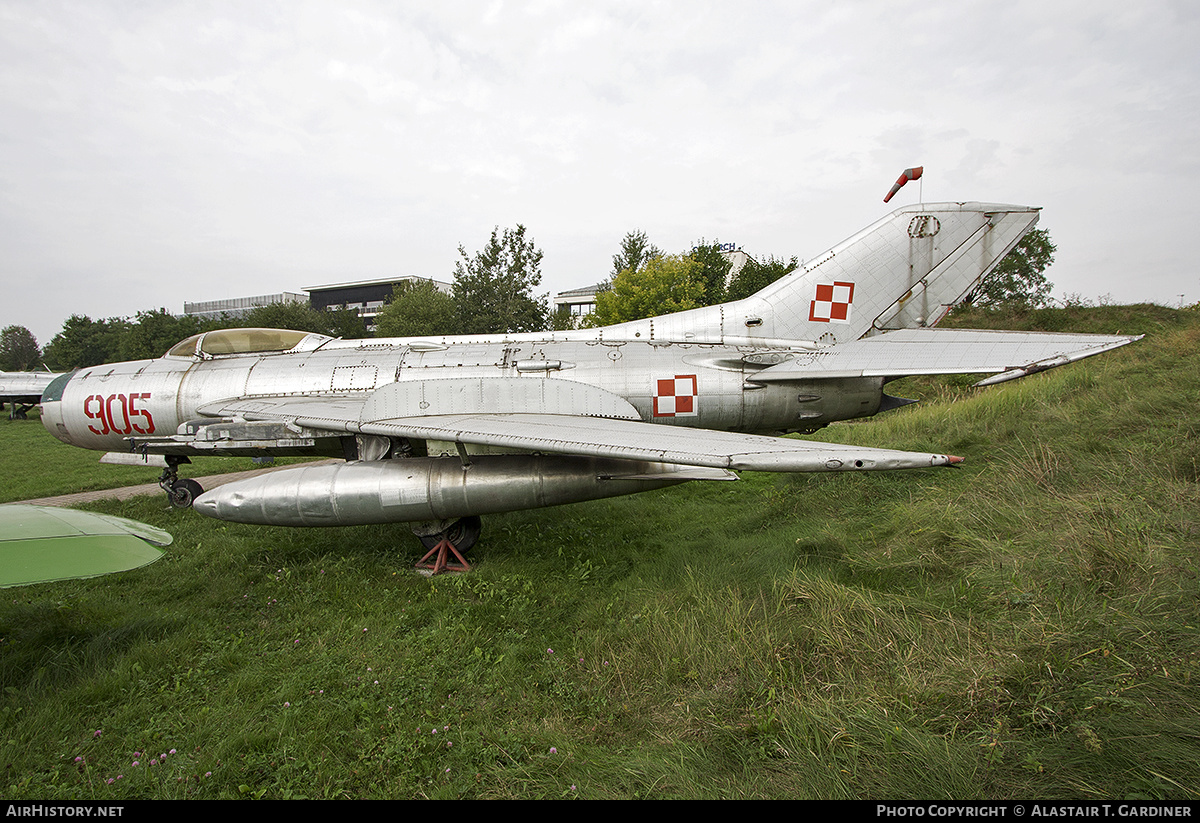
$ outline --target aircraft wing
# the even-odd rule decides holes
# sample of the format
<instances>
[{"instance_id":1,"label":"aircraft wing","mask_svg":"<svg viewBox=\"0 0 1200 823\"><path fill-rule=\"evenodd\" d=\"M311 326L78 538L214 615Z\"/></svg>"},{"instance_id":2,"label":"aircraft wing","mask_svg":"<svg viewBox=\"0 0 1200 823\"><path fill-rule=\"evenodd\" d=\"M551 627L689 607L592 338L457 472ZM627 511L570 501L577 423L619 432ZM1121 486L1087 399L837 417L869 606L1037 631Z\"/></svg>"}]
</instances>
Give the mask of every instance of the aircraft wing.
<instances>
[{"instance_id":1,"label":"aircraft wing","mask_svg":"<svg viewBox=\"0 0 1200 823\"><path fill-rule=\"evenodd\" d=\"M863 469L897 469L949 465L959 460L946 455L927 454L653 424L635 421L534 414L503 415L449 415L412 420L378 421L360 424L363 434L404 436L533 451L650 461L691 466L740 470L806 472Z\"/></svg>"},{"instance_id":2,"label":"aircraft wing","mask_svg":"<svg viewBox=\"0 0 1200 823\"><path fill-rule=\"evenodd\" d=\"M914 375L990 373L994 375L975 384L982 386L1006 381L1075 361L1123 346L1141 338L1137 336L943 329L904 329L873 336L811 352L799 353L784 362L769 367L747 378L755 382L773 382L848 377L901 377Z\"/></svg>"},{"instance_id":3,"label":"aircraft wing","mask_svg":"<svg viewBox=\"0 0 1200 823\"><path fill-rule=\"evenodd\" d=\"M450 378L389 383L368 395L331 397L259 397L221 401L200 409L205 414L256 421L277 421L301 430L411 438L524 451L637 460L722 469L802 472L910 468L951 465L961 459L955 457L736 433L643 422L632 405L619 396L592 386L559 379L483 378Z\"/></svg>"}]
</instances>

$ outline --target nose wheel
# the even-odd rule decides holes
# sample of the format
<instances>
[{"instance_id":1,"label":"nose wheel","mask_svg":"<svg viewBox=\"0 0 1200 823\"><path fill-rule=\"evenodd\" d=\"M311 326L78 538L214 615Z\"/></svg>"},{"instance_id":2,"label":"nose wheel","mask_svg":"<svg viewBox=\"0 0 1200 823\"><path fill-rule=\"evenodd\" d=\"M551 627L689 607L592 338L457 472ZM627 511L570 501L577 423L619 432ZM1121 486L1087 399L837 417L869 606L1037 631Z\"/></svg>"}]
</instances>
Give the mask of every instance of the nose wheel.
<instances>
[{"instance_id":1,"label":"nose wheel","mask_svg":"<svg viewBox=\"0 0 1200 823\"><path fill-rule=\"evenodd\" d=\"M186 458L167 456L167 465L159 479L159 485L166 493L172 507L183 509L190 508L195 500L205 489L194 479L178 477L177 468L180 463L191 462Z\"/></svg>"},{"instance_id":2,"label":"nose wheel","mask_svg":"<svg viewBox=\"0 0 1200 823\"><path fill-rule=\"evenodd\" d=\"M175 480L168 490L168 497L172 506L176 508L186 509L191 507L194 501L204 490L198 482L189 478Z\"/></svg>"}]
</instances>

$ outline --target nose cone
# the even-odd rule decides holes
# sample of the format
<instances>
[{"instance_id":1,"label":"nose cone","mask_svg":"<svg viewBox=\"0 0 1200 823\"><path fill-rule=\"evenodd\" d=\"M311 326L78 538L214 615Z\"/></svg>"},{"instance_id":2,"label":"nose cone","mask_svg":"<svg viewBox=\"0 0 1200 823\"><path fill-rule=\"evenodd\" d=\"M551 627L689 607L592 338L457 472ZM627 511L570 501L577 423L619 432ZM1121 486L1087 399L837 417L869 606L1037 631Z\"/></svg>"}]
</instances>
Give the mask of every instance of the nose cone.
<instances>
[{"instance_id":1,"label":"nose cone","mask_svg":"<svg viewBox=\"0 0 1200 823\"><path fill-rule=\"evenodd\" d=\"M41 421L43 425L51 435L63 442L74 445L71 441L62 420L61 411L61 401L48 402L42 402Z\"/></svg>"},{"instance_id":2,"label":"nose cone","mask_svg":"<svg viewBox=\"0 0 1200 823\"><path fill-rule=\"evenodd\" d=\"M64 419L62 398L65 387L74 373L62 374L53 380L42 393L41 404L42 409L41 420L45 428L55 437L61 441L73 445L77 445L71 438Z\"/></svg>"}]
</instances>

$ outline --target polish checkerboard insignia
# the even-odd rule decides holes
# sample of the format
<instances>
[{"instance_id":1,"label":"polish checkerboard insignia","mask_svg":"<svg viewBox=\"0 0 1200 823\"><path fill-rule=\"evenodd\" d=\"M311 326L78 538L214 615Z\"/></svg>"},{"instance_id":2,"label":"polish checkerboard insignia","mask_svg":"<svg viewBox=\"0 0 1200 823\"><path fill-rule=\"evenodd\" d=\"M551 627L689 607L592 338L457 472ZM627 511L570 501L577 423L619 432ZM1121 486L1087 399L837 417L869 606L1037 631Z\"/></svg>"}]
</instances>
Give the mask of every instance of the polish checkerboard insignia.
<instances>
[{"instance_id":1,"label":"polish checkerboard insignia","mask_svg":"<svg viewBox=\"0 0 1200 823\"><path fill-rule=\"evenodd\" d=\"M676 375L672 378L656 379L653 396L653 417L664 417L698 416L697 403L698 398L697 375Z\"/></svg>"},{"instance_id":2,"label":"polish checkerboard insignia","mask_svg":"<svg viewBox=\"0 0 1200 823\"><path fill-rule=\"evenodd\" d=\"M815 299L810 302L810 320L821 322L849 322L850 312L854 290L854 283L850 282L835 282L831 284L820 284L816 285Z\"/></svg>"}]
</instances>

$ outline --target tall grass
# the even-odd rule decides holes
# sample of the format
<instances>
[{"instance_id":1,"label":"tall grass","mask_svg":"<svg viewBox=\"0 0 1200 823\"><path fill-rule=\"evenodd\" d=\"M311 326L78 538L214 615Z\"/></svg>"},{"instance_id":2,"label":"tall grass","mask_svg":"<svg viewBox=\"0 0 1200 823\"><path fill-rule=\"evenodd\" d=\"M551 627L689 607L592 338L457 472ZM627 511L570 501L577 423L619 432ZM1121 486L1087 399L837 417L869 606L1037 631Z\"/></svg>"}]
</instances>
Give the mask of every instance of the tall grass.
<instances>
[{"instance_id":1,"label":"tall grass","mask_svg":"<svg viewBox=\"0 0 1200 823\"><path fill-rule=\"evenodd\" d=\"M1109 307L1066 318L1099 332L1114 323L1151 329L1147 339L1108 355L991 389L975 390L964 380L910 381L898 388L929 401L866 422L830 427L819 438L963 454L962 469L852 475L744 475L739 484L695 484L633 497L488 518L471 574L424 579L410 570L421 549L404 526L303 530L222 524L170 509L156 497L96 507L166 528L177 538L162 561L138 571L96 579L6 590L0 610L0 794L7 798L252 797L873 797L1195 797L1200 791L1198 414L1200 318L1187 311ZM7 449L13 425L0 428L0 449Z\"/></svg>"}]
</instances>

